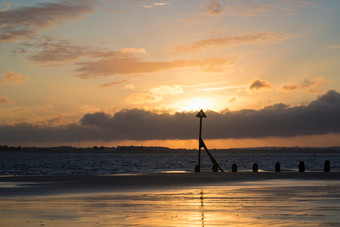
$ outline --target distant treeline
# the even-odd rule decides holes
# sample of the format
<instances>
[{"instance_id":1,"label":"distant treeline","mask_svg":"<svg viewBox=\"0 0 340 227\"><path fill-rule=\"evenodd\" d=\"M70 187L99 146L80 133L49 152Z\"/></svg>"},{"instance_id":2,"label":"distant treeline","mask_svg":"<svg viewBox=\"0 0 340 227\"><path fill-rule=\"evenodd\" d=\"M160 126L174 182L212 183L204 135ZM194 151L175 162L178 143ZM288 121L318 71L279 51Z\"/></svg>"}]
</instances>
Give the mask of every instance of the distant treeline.
<instances>
[{"instance_id":1,"label":"distant treeline","mask_svg":"<svg viewBox=\"0 0 340 227\"><path fill-rule=\"evenodd\" d=\"M183 149L185 148L175 149L166 147L152 146L122 146L112 147L96 146L84 148L80 148L69 146L45 147L28 147L14 146L0 145L0 152L107 152L170 152L197 151L197 149ZM249 152L295 152L340 152L340 147L257 147L255 148L241 148L219 149L211 149L212 152Z\"/></svg>"}]
</instances>

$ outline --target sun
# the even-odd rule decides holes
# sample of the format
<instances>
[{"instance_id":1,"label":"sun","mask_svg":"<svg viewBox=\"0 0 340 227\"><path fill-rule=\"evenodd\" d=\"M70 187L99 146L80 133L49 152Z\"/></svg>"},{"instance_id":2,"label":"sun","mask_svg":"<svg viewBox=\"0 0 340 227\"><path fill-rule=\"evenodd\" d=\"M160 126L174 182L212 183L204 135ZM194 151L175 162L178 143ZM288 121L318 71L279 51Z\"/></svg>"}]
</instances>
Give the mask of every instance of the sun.
<instances>
[{"instance_id":1,"label":"sun","mask_svg":"<svg viewBox=\"0 0 340 227\"><path fill-rule=\"evenodd\" d=\"M198 111L201 109L205 110L210 109L212 108L213 104L212 100L205 98L193 98L191 99L185 100L181 105L180 110L182 111L189 112L193 112Z\"/></svg>"}]
</instances>

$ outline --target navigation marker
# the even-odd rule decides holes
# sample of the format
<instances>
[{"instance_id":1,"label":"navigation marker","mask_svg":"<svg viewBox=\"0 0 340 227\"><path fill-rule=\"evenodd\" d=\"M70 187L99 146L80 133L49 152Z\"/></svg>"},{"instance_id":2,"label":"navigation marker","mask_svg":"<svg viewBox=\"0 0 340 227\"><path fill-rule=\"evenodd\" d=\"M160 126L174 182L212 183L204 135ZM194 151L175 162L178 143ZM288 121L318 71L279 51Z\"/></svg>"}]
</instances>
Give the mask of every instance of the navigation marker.
<instances>
[{"instance_id":1,"label":"navigation marker","mask_svg":"<svg viewBox=\"0 0 340 227\"><path fill-rule=\"evenodd\" d=\"M201 135L202 133L202 118L208 118L202 109L197 113L196 117L200 118L199 136L199 146L198 161L198 165L195 166L195 172L200 172L200 168L201 150L202 146L206 151L209 157L213 164L213 172L217 172L219 168L223 173L223 170L219 165L212 155L211 155L206 146L203 140Z\"/></svg>"}]
</instances>

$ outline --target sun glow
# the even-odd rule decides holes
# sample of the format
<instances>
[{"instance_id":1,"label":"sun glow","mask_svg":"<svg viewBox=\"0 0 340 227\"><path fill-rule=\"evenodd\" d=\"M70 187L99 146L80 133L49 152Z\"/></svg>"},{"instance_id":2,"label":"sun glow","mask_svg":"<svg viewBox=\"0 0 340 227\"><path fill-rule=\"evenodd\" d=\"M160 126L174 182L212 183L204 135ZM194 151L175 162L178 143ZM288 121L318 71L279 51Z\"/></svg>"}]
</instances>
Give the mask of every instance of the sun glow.
<instances>
[{"instance_id":1,"label":"sun glow","mask_svg":"<svg viewBox=\"0 0 340 227\"><path fill-rule=\"evenodd\" d=\"M208 109L213 109L213 105L214 103L211 99L205 98L194 98L183 101L183 102L180 107L180 111L184 111L189 112L194 111L198 111L201 109L207 110Z\"/></svg>"}]
</instances>

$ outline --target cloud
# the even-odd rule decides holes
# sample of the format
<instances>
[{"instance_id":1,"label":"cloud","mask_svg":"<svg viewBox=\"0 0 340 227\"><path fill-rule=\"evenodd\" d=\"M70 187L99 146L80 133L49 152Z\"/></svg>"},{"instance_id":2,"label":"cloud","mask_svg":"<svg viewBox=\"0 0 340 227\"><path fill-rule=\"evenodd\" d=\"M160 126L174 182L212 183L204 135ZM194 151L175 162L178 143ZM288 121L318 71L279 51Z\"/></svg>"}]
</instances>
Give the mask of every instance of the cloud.
<instances>
[{"instance_id":1,"label":"cloud","mask_svg":"<svg viewBox=\"0 0 340 227\"><path fill-rule=\"evenodd\" d=\"M167 2L165 3L153 3L149 5L142 5L142 7L147 8L151 8L155 7L160 6L170 5L171 4Z\"/></svg>"},{"instance_id":2,"label":"cloud","mask_svg":"<svg viewBox=\"0 0 340 227\"><path fill-rule=\"evenodd\" d=\"M59 40L49 37L42 39L35 39L34 42L28 42L24 43L22 48L18 51L22 53L30 52L31 54L26 59L32 63L43 66L50 66L63 65L69 63L74 62L84 57L92 59L104 58L113 57L119 58L128 57L134 56L138 54L145 54L148 52L143 48L124 48L118 51L107 51L99 50L92 48L85 44L79 44L72 40L63 39Z\"/></svg>"},{"instance_id":3,"label":"cloud","mask_svg":"<svg viewBox=\"0 0 340 227\"><path fill-rule=\"evenodd\" d=\"M40 40L36 40L39 42L34 44L30 43L26 43L23 45L29 48L34 46L34 53L27 57L27 60L35 64L43 66L52 66L69 63L74 61L82 57L94 55L95 54L94 50L91 50L88 46L75 44L72 41L64 39L60 40L56 40L52 38L47 38ZM35 50L38 49L38 51Z\"/></svg>"},{"instance_id":4,"label":"cloud","mask_svg":"<svg viewBox=\"0 0 340 227\"><path fill-rule=\"evenodd\" d=\"M331 45L330 45L326 48L329 49L340 49L340 44L333 44Z\"/></svg>"},{"instance_id":5,"label":"cloud","mask_svg":"<svg viewBox=\"0 0 340 227\"><path fill-rule=\"evenodd\" d=\"M272 15L293 15L295 11L301 8L306 7L317 7L318 5L314 2L311 1L293 0L278 1L275 3L271 2L267 3L263 3L252 1L237 0L239 1L231 1L224 9L226 15L238 16L247 17L259 16L263 16L267 14Z\"/></svg>"},{"instance_id":6,"label":"cloud","mask_svg":"<svg viewBox=\"0 0 340 227\"><path fill-rule=\"evenodd\" d=\"M0 104L2 105L11 104L15 104L15 102L7 97L3 96L0 96Z\"/></svg>"},{"instance_id":7,"label":"cloud","mask_svg":"<svg viewBox=\"0 0 340 227\"><path fill-rule=\"evenodd\" d=\"M106 83L100 85L101 88L105 88L118 85L123 84L127 82L126 80L121 80L123 81L118 81Z\"/></svg>"},{"instance_id":8,"label":"cloud","mask_svg":"<svg viewBox=\"0 0 340 227\"><path fill-rule=\"evenodd\" d=\"M235 97L233 97L229 99L228 102L232 103L236 101L238 99Z\"/></svg>"},{"instance_id":9,"label":"cloud","mask_svg":"<svg viewBox=\"0 0 340 227\"><path fill-rule=\"evenodd\" d=\"M110 56L109 54L101 59L93 61L82 62L77 64L79 66L76 70L81 77L85 78L99 76L106 76L126 74L153 73L165 70L169 70L174 69L192 67L200 67L201 70L208 72L222 72L224 66L231 66L235 64L236 57L226 58L210 58L195 60L186 60L160 61L144 61L143 59L133 56L118 54L114 52Z\"/></svg>"},{"instance_id":10,"label":"cloud","mask_svg":"<svg viewBox=\"0 0 340 227\"><path fill-rule=\"evenodd\" d=\"M140 49L132 48L122 48L124 49L120 50L121 53L126 54L136 54L140 53L145 54L148 52L143 48L138 48Z\"/></svg>"},{"instance_id":11,"label":"cloud","mask_svg":"<svg viewBox=\"0 0 340 227\"><path fill-rule=\"evenodd\" d=\"M226 14L231 15L238 16L242 16L249 17L257 15L264 12L273 11L278 8L278 5L269 3L259 3L240 1L236 1L236 2L238 4L230 5L225 8Z\"/></svg>"},{"instance_id":12,"label":"cloud","mask_svg":"<svg viewBox=\"0 0 340 227\"><path fill-rule=\"evenodd\" d=\"M40 126L24 123L13 125L0 125L0 142L5 143L14 142L18 143L33 142L69 142L93 140L107 141L122 140L189 139L195 139L197 136L197 131L198 123L194 113L183 112L171 115L166 113L158 114L148 111L136 109L121 110L113 115L100 112L89 114L85 114L79 122L62 126ZM333 89L310 103L309 105L305 105L290 107L281 103L266 107L259 110L254 110L226 111L222 113L206 111L208 118L204 120L204 138L209 139L232 138L288 137L310 135L316 135L332 133L340 133L340 94Z\"/></svg>"},{"instance_id":13,"label":"cloud","mask_svg":"<svg viewBox=\"0 0 340 227\"><path fill-rule=\"evenodd\" d=\"M182 52L194 52L202 49L206 49L212 47L228 47L244 45L249 44L258 44L277 43L289 38L290 38L290 35L286 34L267 32L259 32L255 33L246 34L238 36L227 36L219 38L215 38L203 40L195 41L184 45L178 46L172 49L173 51L181 53Z\"/></svg>"},{"instance_id":14,"label":"cloud","mask_svg":"<svg viewBox=\"0 0 340 227\"><path fill-rule=\"evenodd\" d=\"M294 82L289 84L281 85L279 89L281 91L288 92L292 92L296 91L300 89L303 89L311 93L319 93L323 92L323 87L327 86L330 82L329 80L323 77L319 76L318 76L311 79L306 79L302 82L299 84Z\"/></svg>"},{"instance_id":15,"label":"cloud","mask_svg":"<svg viewBox=\"0 0 340 227\"><path fill-rule=\"evenodd\" d=\"M3 74L3 78L0 82L0 85L11 84L19 84L24 82L24 79L22 74L15 73L10 71L8 71Z\"/></svg>"},{"instance_id":16,"label":"cloud","mask_svg":"<svg viewBox=\"0 0 340 227\"><path fill-rule=\"evenodd\" d=\"M206 0L206 6L205 11L201 14L209 16L221 16L223 14L224 10L224 9L221 3L217 0Z\"/></svg>"},{"instance_id":17,"label":"cloud","mask_svg":"<svg viewBox=\"0 0 340 227\"><path fill-rule=\"evenodd\" d=\"M266 89L270 89L272 87L271 83L265 80L256 79L252 81L251 81L248 87L249 90L257 90L255 91Z\"/></svg>"},{"instance_id":18,"label":"cloud","mask_svg":"<svg viewBox=\"0 0 340 227\"><path fill-rule=\"evenodd\" d=\"M297 90L302 87L300 86L302 85L295 83L291 83L283 85L278 89L282 91L292 92Z\"/></svg>"},{"instance_id":19,"label":"cloud","mask_svg":"<svg viewBox=\"0 0 340 227\"><path fill-rule=\"evenodd\" d=\"M78 1L60 1L56 3L40 3L35 6L10 9L6 11L0 11L0 42L7 42L25 39L29 38L33 36L38 32L47 28L61 23L67 20L72 20L80 17L86 14L92 13L94 10L95 2L91 1L82 1L80 5Z\"/></svg>"},{"instance_id":20,"label":"cloud","mask_svg":"<svg viewBox=\"0 0 340 227\"><path fill-rule=\"evenodd\" d=\"M155 103L159 102L163 100L163 97L156 95L148 93L134 93L127 97L126 101L129 103L134 104L148 104Z\"/></svg>"},{"instance_id":21,"label":"cloud","mask_svg":"<svg viewBox=\"0 0 340 227\"><path fill-rule=\"evenodd\" d=\"M129 90L135 90L135 86L132 84L128 84L124 86L124 89Z\"/></svg>"},{"instance_id":22,"label":"cloud","mask_svg":"<svg viewBox=\"0 0 340 227\"><path fill-rule=\"evenodd\" d=\"M309 92L314 93L318 93L322 92L322 87L323 87L330 83L330 81L323 77L319 76L316 77L312 79L308 79L304 80L301 84L303 88L306 88Z\"/></svg>"},{"instance_id":23,"label":"cloud","mask_svg":"<svg viewBox=\"0 0 340 227\"><path fill-rule=\"evenodd\" d=\"M163 86L155 87L150 89L150 92L154 94L163 96L164 95L174 95L181 94L183 93L183 89L179 86L177 85L173 85L175 86Z\"/></svg>"},{"instance_id":24,"label":"cloud","mask_svg":"<svg viewBox=\"0 0 340 227\"><path fill-rule=\"evenodd\" d=\"M144 48L124 48L118 51L106 51L93 49L85 45L78 45L69 40L56 40L52 38L42 39L40 44L32 43L28 43L24 44L28 50L32 47L40 49L27 57L27 60L35 64L43 66L50 66L63 65L72 62L77 66L75 72L81 77L85 78L99 76L106 76L124 74L131 74L152 73L164 70L168 70L180 68L195 67L200 67L202 71L211 72L222 72L226 66L234 66L237 57L221 58L209 58L193 60L154 61L145 61L141 54L143 55L147 53ZM28 52L25 49L20 51Z\"/></svg>"},{"instance_id":25,"label":"cloud","mask_svg":"<svg viewBox=\"0 0 340 227\"><path fill-rule=\"evenodd\" d=\"M0 7L0 12L7 11L10 9L11 5L11 3L7 2L3 2Z\"/></svg>"}]
</instances>

